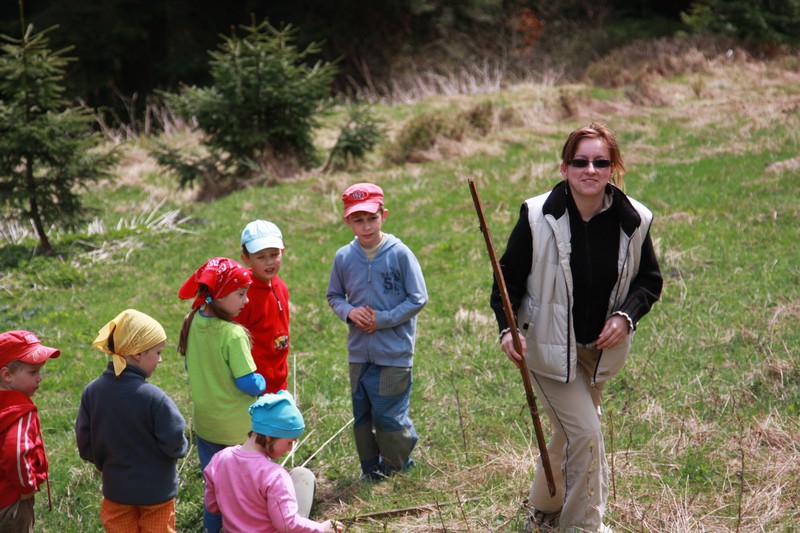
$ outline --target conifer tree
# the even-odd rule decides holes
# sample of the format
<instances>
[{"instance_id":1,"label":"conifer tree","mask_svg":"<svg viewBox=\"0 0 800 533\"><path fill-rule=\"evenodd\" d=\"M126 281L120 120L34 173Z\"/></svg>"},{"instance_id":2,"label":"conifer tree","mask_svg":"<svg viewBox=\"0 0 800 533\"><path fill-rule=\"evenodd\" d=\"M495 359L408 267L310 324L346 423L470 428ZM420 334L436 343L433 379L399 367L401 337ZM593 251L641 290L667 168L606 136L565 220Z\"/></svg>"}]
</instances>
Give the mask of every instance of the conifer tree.
<instances>
[{"instance_id":1,"label":"conifer tree","mask_svg":"<svg viewBox=\"0 0 800 533\"><path fill-rule=\"evenodd\" d=\"M100 136L91 131L91 114L77 106L70 106L63 96L65 67L71 59L65 56L69 49L54 52L49 49L47 34L56 27L35 33L31 25L25 26L22 1L19 0L22 38L0 35L0 205L1 213L33 224L43 252L50 255L53 250L45 229L53 225L72 230L87 214L78 193L81 186L106 176L116 158L114 153L99 151Z\"/></svg>"},{"instance_id":2,"label":"conifer tree","mask_svg":"<svg viewBox=\"0 0 800 533\"><path fill-rule=\"evenodd\" d=\"M682 20L691 27L716 34L732 36L751 44L760 45L768 49L774 46L787 45L795 47L800 43L800 0L698 0L693 2L688 12L681 13Z\"/></svg>"},{"instance_id":3,"label":"conifer tree","mask_svg":"<svg viewBox=\"0 0 800 533\"><path fill-rule=\"evenodd\" d=\"M266 21L239 26L242 35L222 36L223 40L216 51L211 51L210 72L213 82L209 87L185 87L179 95L164 94L173 111L182 116L196 118L205 135L205 144L218 160L230 158L237 179L245 179L254 170L259 171L268 166L271 160L281 157L296 161L301 167L306 165L315 157L311 131L317 126L318 113L325 107L335 70L335 64L319 61L309 66L310 57L320 52L320 43L312 43L300 50L294 43L295 29L285 26L278 29Z\"/></svg>"}]
</instances>

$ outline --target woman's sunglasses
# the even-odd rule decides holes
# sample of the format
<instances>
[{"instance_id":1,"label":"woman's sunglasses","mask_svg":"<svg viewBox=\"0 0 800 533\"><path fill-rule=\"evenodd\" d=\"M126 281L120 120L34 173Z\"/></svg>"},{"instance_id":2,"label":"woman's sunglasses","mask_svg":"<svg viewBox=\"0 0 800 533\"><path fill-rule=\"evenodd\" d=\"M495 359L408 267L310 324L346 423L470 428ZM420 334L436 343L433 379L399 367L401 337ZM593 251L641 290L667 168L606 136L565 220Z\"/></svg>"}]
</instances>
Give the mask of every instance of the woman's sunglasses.
<instances>
[{"instance_id":1,"label":"woman's sunglasses","mask_svg":"<svg viewBox=\"0 0 800 533\"><path fill-rule=\"evenodd\" d=\"M609 168L612 164L610 160L606 159L599 159L592 161L585 159L574 159L568 163L569 165L576 168L586 168L590 163L596 168Z\"/></svg>"}]
</instances>

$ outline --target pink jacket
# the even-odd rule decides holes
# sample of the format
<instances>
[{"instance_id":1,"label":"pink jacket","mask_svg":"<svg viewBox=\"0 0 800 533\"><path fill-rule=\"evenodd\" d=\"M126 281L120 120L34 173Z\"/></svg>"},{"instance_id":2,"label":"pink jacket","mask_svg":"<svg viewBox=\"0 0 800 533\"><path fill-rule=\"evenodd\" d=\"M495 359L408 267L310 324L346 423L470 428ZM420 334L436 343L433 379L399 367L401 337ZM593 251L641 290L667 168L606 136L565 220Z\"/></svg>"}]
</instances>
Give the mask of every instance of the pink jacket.
<instances>
[{"instance_id":1,"label":"pink jacket","mask_svg":"<svg viewBox=\"0 0 800 533\"><path fill-rule=\"evenodd\" d=\"M23 495L36 491L48 479L48 464L44 448L37 408L28 396L21 392L13 390L0 390L0 448L2 452L0 456L0 508L13 504Z\"/></svg>"},{"instance_id":2,"label":"pink jacket","mask_svg":"<svg viewBox=\"0 0 800 533\"><path fill-rule=\"evenodd\" d=\"M323 532L324 528L321 524L297 514L298 508L294 487L289 474L281 465L275 463L262 453L243 451L240 446L233 446L224 449L216 454L204 471L205 481L205 504L209 511L222 514L223 528L227 533L312 533Z\"/></svg>"}]
</instances>

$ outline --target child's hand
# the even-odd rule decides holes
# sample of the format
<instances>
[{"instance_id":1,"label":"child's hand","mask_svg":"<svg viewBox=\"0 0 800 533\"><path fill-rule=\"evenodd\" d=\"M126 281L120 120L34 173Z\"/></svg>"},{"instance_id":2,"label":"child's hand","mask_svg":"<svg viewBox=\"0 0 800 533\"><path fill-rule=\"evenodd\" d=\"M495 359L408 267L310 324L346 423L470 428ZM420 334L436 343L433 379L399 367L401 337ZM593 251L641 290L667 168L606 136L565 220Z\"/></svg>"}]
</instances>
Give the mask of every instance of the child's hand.
<instances>
[{"instance_id":1,"label":"child's hand","mask_svg":"<svg viewBox=\"0 0 800 533\"><path fill-rule=\"evenodd\" d=\"M341 533L343 530L343 524L335 520L328 520L322 524L324 527L326 533Z\"/></svg>"},{"instance_id":2,"label":"child's hand","mask_svg":"<svg viewBox=\"0 0 800 533\"><path fill-rule=\"evenodd\" d=\"M367 333L372 333L377 329L376 318L376 312L366 305L362 307L357 307L350 311L348 318L360 329Z\"/></svg>"}]
</instances>

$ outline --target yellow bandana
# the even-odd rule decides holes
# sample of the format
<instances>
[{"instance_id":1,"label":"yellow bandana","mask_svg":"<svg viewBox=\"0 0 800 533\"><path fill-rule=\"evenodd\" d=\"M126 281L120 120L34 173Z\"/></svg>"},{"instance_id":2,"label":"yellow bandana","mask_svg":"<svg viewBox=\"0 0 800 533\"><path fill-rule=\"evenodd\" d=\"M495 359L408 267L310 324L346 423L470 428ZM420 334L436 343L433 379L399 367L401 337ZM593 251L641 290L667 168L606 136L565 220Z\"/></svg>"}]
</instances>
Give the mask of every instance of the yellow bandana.
<instances>
[{"instance_id":1,"label":"yellow bandana","mask_svg":"<svg viewBox=\"0 0 800 533\"><path fill-rule=\"evenodd\" d=\"M120 375L127 365L124 357L141 353L153 347L166 340L166 334L162 326L152 317L133 309L126 309L101 329L93 344L97 349L112 356L116 376ZM113 336L113 351L108 348L108 341Z\"/></svg>"}]
</instances>

